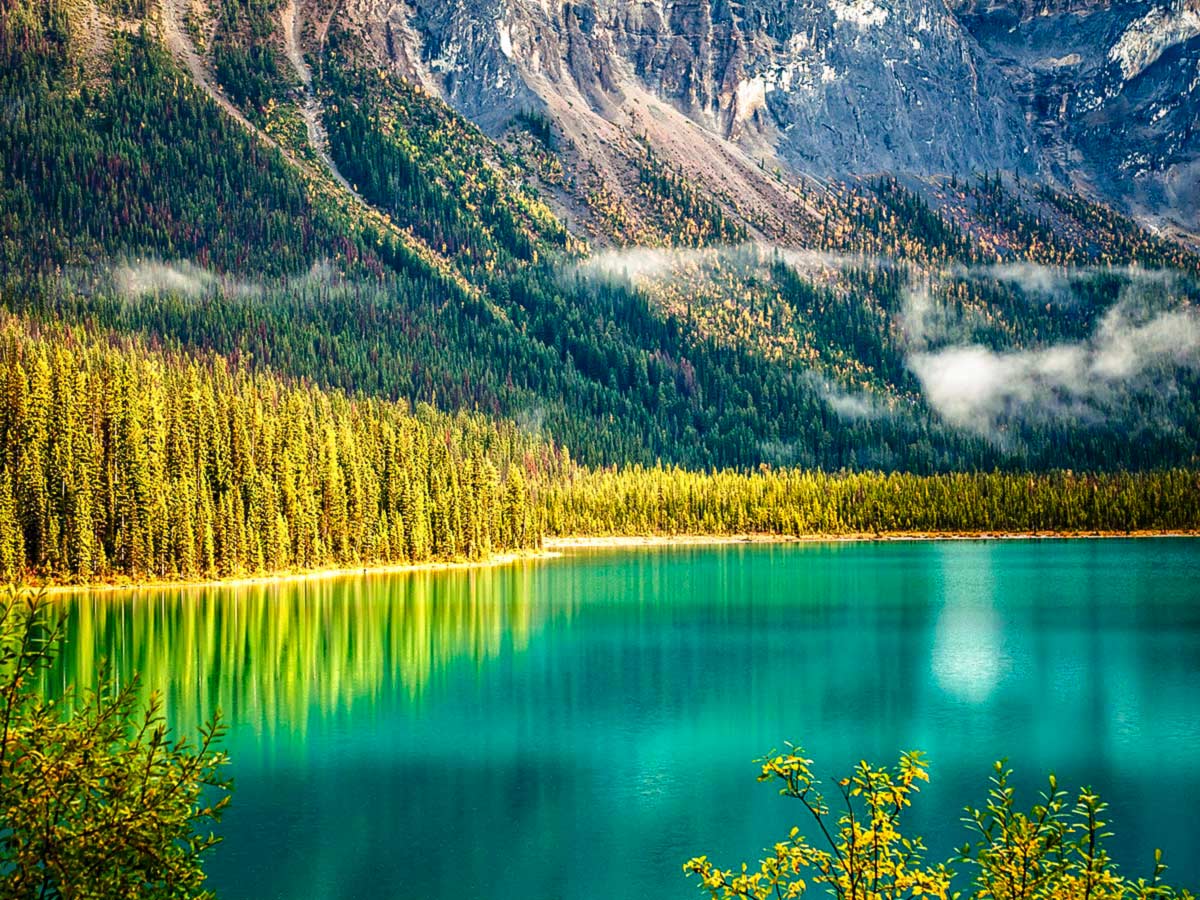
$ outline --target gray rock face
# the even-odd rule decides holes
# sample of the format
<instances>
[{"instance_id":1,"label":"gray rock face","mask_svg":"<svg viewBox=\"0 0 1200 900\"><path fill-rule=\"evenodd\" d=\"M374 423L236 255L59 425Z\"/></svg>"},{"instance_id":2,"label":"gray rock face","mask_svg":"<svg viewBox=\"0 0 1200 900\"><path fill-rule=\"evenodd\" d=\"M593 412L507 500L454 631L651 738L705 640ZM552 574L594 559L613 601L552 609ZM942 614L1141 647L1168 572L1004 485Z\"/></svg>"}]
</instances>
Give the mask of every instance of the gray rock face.
<instances>
[{"instance_id":1,"label":"gray rock face","mask_svg":"<svg viewBox=\"0 0 1200 900\"><path fill-rule=\"evenodd\" d=\"M1031 173L1038 167L1033 140L1014 95L1000 70L981 54L975 42L940 0L877 2L870 0L831 0L827 3L789 4L775 22L766 3L758 16L768 34L776 35L769 55L757 59L751 74L767 87L766 106L784 133L778 147L787 160L825 172L963 172L996 168Z\"/></svg>"},{"instance_id":2,"label":"gray rock face","mask_svg":"<svg viewBox=\"0 0 1200 900\"><path fill-rule=\"evenodd\" d=\"M1065 2L1025 4L1028 10L973 1L963 3L957 12L985 51L1004 71L1036 128L1044 156L1061 179L1092 189L1137 211L1169 217L1193 230L1200 225L1200 1L1174 0L1167 2Z\"/></svg>"},{"instance_id":3,"label":"gray rock face","mask_svg":"<svg viewBox=\"0 0 1200 900\"><path fill-rule=\"evenodd\" d=\"M774 0L583 0L559 4L516 0L414 0L410 25L423 35L427 62L449 100L478 121L493 125L536 99L538 78L551 85L568 80L602 114L618 105L631 79L721 135L756 147L771 146L786 160L821 174L892 170L919 172L1001 168L1031 172L1037 157L1017 99L998 68L980 56L976 43L940 0L838 0L786 3Z\"/></svg>"},{"instance_id":4,"label":"gray rock face","mask_svg":"<svg viewBox=\"0 0 1200 900\"><path fill-rule=\"evenodd\" d=\"M887 171L917 174L1004 170L1066 181L1150 213L1168 213L1194 227L1200 199L1200 0L752 0L348 0L381 48L383 22L392 63L425 83L487 129L500 130L519 110L546 109L557 118L592 115L627 129L644 127L631 105L663 103L757 159L775 157L807 173L834 175Z\"/></svg>"}]
</instances>

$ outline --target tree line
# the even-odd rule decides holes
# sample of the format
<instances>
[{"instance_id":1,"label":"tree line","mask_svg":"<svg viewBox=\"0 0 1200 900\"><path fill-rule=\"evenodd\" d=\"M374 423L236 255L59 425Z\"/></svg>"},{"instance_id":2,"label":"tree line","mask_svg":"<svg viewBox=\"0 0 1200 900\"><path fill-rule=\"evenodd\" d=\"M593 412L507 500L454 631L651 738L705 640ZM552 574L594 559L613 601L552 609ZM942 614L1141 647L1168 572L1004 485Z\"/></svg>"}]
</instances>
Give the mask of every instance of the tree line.
<instances>
[{"instance_id":1,"label":"tree line","mask_svg":"<svg viewBox=\"0 0 1200 900\"><path fill-rule=\"evenodd\" d=\"M1180 469L1095 474L1060 471L1033 473L975 472L924 476L902 473L860 472L828 473L795 469L699 472L673 467L578 468L541 488L538 501L548 535L726 534L759 533L786 536L854 534L921 533L1186 531L1200 528L1200 471Z\"/></svg>"},{"instance_id":2,"label":"tree line","mask_svg":"<svg viewBox=\"0 0 1200 900\"><path fill-rule=\"evenodd\" d=\"M486 557L495 551L535 546L540 538L523 468L535 445L517 429L468 414L449 416L422 408L288 383L212 356L200 359L152 351L134 340L94 338L78 330L52 329L38 333L9 320L0 335L0 574L91 581L121 576L137 580L223 577L287 570Z\"/></svg>"},{"instance_id":3,"label":"tree line","mask_svg":"<svg viewBox=\"0 0 1200 900\"><path fill-rule=\"evenodd\" d=\"M488 557L497 552L540 547L542 535L719 534L754 532L780 535L923 532L1190 530L1200 528L1200 472L1179 469L1136 473L957 473L930 476L779 469L698 471L672 467L588 468L572 462L568 450L505 421L322 389L305 382L289 382L213 354L198 357L151 347L136 339L9 319L0 328L0 574L10 579L28 576L73 581L223 578L288 571Z\"/></svg>"}]
</instances>

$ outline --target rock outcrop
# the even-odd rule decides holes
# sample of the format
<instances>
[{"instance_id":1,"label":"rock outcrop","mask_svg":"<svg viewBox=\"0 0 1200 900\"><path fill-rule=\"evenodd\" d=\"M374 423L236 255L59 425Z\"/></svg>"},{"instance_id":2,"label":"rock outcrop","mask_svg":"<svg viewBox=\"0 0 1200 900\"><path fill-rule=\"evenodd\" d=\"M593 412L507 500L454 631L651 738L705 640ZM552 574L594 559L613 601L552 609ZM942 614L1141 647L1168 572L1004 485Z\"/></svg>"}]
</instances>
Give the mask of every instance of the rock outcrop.
<instances>
[{"instance_id":1,"label":"rock outcrop","mask_svg":"<svg viewBox=\"0 0 1200 900\"><path fill-rule=\"evenodd\" d=\"M956 11L983 48L1004 70L1036 128L1042 152L1053 172L1062 180L1148 216L1171 219L1195 231L1200 225L1200 2L1189 0L1162 2L1063 2L1026 4L1016 11L1010 6L973 0Z\"/></svg>"},{"instance_id":2,"label":"rock outcrop","mask_svg":"<svg viewBox=\"0 0 1200 900\"><path fill-rule=\"evenodd\" d=\"M737 169L783 165L821 177L888 171L915 175L1003 170L1065 183L1149 215L1172 217L1194 230L1200 208L1200 0L1017 0L673 0L346 0L337 13L365 35L380 59L433 90L488 130L498 133L521 111L546 111L593 156L603 157L620 134L643 136L670 156L672 137L685 144L680 165L691 169L687 146L704 156L728 154Z\"/></svg>"}]
</instances>

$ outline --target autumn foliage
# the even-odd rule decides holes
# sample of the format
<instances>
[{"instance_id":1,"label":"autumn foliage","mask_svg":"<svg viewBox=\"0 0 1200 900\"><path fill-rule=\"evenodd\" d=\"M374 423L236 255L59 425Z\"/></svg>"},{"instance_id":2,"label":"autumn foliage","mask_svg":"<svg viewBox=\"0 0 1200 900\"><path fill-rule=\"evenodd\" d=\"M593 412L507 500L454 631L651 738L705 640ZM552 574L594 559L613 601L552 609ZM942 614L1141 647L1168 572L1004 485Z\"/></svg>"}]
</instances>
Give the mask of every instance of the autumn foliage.
<instances>
[{"instance_id":1,"label":"autumn foliage","mask_svg":"<svg viewBox=\"0 0 1200 900\"><path fill-rule=\"evenodd\" d=\"M928 763L920 752L904 752L894 767L876 767L865 761L834 785L836 796L827 799L801 748L789 745L786 753L772 753L762 760L759 781L778 784L780 795L799 801L818 833L814 843L797 827L768 851L755 870L745 863L738 869L722 869L702 855L684 864L684 871L699 879L699 887L715 900L796 898L819 892L844 900L901 900L905 898L993 900L1190 900L1192 895L1161 883L1165 867L1157 851L1150 879L1133 880L1119 873L1104 846L1108 825L1105 804L1089 788L1079 791L1073 804L1051 774L1047 790L1029 812L1019 811L1006 764L997 761L984 808L968 810L964 821L973 833L953 861L929 863L922 838L904 833L902 820L923 782L929 781Z\"/></svg>"}]
</instances>

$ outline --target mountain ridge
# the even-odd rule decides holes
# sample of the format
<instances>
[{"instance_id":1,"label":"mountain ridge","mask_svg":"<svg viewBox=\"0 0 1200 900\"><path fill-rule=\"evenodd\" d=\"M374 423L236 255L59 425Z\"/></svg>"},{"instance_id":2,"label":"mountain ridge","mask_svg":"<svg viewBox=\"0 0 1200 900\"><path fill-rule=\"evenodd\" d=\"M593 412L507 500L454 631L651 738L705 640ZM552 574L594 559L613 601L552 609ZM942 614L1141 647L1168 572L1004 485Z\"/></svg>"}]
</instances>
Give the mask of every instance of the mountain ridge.
<instances>
[{"instance_id":1,"label":"mountain ridge","mask_svg":"<svg viewBox=\"0 0 1200 900\"><path fill-rule=\"evenodd\" d=\"M705 158L730 149L714 149L709 137L738 148L749 158L816 176L969 174L997 170L1034 177L1111 203L1188 237L1197 231L1196 170L1200 20L1194 0L1116 4L1091 2L990 4L968 0L911 0L883 5L867 0L796 4L781 9L768 3L698 0L676 3L585 2L560 5L490 1L396 4L358 0L338 8L338 19L361 36L366 56L426 87L497 136L515 113L532 108L547 113L567 135L589 134L591 144L604 144L604 122L634 134L644 130L659 153L703 174ZM683 129L703 150L691 154L657 132L656 117L666 130ZM711 188L750 177L722 172L705 178ZM591 148L602 164L607 151Z\"/></svg>"}]
</instances>

